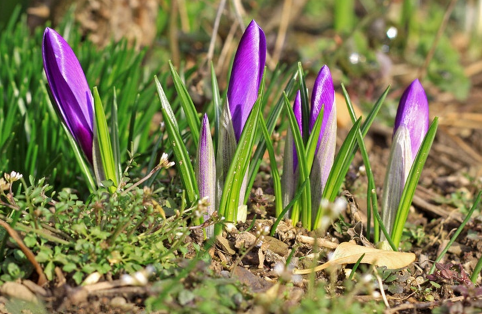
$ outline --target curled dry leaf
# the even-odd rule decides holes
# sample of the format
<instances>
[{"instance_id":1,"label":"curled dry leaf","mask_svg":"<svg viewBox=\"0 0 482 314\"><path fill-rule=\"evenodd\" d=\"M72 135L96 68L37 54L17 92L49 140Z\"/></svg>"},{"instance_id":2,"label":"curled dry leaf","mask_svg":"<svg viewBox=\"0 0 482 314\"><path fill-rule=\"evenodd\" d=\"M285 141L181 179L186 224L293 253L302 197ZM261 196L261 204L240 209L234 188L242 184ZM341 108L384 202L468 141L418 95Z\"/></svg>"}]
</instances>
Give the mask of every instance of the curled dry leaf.
<instances>
[{"instance_id":1,"label":"curled dry leaf","mask_svg":"<svg viewBox=\"0 0 482 314\"><path fill-rule=\"evenodd\" d=\"M347 242L345 242L340 244L334 252L332 259L326 263L310 269L295 269L293 274L306 274L319 271L327 268L331 266L349 264L355 264L364 253L365 255L361 261L361 263L370 264L377 266L385 266L389 269L397 269L406 267L415 261L415 254L411 253L407 253L381 250L357 245Z\"/></svg>"}]
</instances>

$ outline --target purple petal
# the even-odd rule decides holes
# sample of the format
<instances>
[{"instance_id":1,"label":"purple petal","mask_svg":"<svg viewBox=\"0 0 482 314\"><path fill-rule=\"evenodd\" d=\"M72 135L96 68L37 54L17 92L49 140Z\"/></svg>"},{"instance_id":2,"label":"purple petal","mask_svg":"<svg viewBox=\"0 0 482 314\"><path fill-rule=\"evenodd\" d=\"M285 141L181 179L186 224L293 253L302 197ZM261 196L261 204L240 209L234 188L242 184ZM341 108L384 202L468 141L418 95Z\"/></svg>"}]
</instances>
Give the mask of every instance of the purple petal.
<instances>
[{"instance_id":1,"label":"purple petal","mask_svg":"<svg viewBox=\"0 0 482 314\"><path fill-rule=\"evenodd\" d=\"M293 108L294 114L298 124L298 126L300 130L301 135L303 135L302 126L302 120L301 101L301 97L299 89L298 91L295 98ZM295 144L293 142L293 172L295 172L298 164L298 160L296 148Z\"/></svg>"},{"instance_id":2,"label":"purple petal","mask_svg":"<svg viewBox=\"0 0 482 314\"><path fill-rule=\"evenodd\" d=\"M314 125L323 106L324 106L324 114L320 133L317 148L319 147L321 140L324 135L327 124L328 118L329 118L334 105L334 95L335 95L333 82L329 68L325 64L321 69L315 81L312 94L311 103L312 107L311 108L309 129L311 134Z\"/></svg>"},{"instance_id":3,"label":"purple petal","mask_svg":"<svg viewBox=\"0 0 482 314\"><path fill-rule=\"evenodd\" d=\"M235 56L227 95L235 133L236 139L239 140L246 121L257 98L259 86L261 82L264 70L266 55L266 41L264 33L253 19L246 29L241 39Z\"/></svg>"},{"instance_id":4,"label":"purple petal","mask_svg":"<svg viewBox=\"0 0 482 314\"><path fill-rule=\"evenodd\" d=\"M410 84L401 97L395 121L394 134L401 125L404 125L409 130L412 152L412 157L414 160L429 127L429 110L427 98L424 90L418 79L416 79Z\"/></svg>"},{"instance_id":5,"label":"purple petal","mask_svg":"<svg viewBox=\"0 0 482 314\"><path fill-rule=\"evenodd\" d=\"M42 50L43 56L44 68L51 91L58 109L67 127L76 141L78 142L87 158L92 164L93 122L93 100L91 92L83 71L78 60L70 46L57 32L47 27L44 33Z\"/></svg>"}]
</instances>

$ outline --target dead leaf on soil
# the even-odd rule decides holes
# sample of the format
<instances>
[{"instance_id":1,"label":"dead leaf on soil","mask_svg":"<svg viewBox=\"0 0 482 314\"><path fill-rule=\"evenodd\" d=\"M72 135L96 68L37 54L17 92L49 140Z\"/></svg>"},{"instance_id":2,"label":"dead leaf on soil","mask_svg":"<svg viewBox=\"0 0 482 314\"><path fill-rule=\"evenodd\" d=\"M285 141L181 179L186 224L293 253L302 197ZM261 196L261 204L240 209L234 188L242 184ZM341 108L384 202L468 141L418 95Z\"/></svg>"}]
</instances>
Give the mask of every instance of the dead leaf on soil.
<instances>
[{"instance_id":1,"label":"dead leaf on soil","mask_svg":"<svg viewBox=\"0 0 482 314\"><path fill-rule=\"evenodd\" d=\"M340 244L334 252L332 259L326 263L325 263L314 268L306 269L295 269L293 274L306 274L319 271L327 268L331 266L349 264L355 264L364 253L365 255L360 263L371 264L377 266L385 266L389 269L396 269L403 268L414 262L416 257L414 253L407 253L381 250L357 245L347 242L345 242Z\"/></svg>"}]
</instances>

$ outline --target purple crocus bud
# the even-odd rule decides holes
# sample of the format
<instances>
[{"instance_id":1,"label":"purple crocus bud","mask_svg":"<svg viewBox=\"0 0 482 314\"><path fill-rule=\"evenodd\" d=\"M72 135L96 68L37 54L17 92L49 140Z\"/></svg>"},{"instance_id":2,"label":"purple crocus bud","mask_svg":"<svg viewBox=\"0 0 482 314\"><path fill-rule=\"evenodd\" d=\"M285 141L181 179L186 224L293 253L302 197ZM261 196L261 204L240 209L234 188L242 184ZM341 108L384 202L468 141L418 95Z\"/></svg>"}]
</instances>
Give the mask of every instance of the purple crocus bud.
<instances>
[{"instance_id":1,"label":"purple crocus bud","mask_svg":"<svg viewBox=\"0 0 482 314\"><path fill-rule=\"evenodd\" d=\"M415 79L405 91L401 98L397 112L391 150L386 173L382 198L382 217L384 225L388 233L391 234L395 221L399 204L410 170L423 140L429 128L429 111L427 98L423 88L418 79ZM381 240L385 240L384 234Z\"/></svg>"},{"instance_id":2,"label":"purple crocus bud","mask_svg":"<svg viewBox=\"0 0 482 314\"><path fill-rule=\"evenodd\" d=\"M209 204L207 207L207 213L204 214L204 219L205 221L210 218L215 209L216 185L216 168L214 151L211 134L209 122L207 115L205 114L202 122L199 143L197 154L196 169L196 176L201 200L207 196ZM208 237L212 237L214 233L214 229L213 226L209 226L206 231Z\"/></svg>"},{"instance_id":3,"label":"purple crocus bud","mask_svg":"<svg viewBox=\"0 0 482 314\"><path fill-rule=\"evenodd\" d=\"M241 39L235 56L229 84L227 96L236 140L239 141L242 131L253 106L258 96L258 91L263 75L265 65L266 53L266 41L264 33L253 19L246 29Z\"/></svg>"},{"instance_id":4,"label":"purple crocus bud","mask_svg":"<svg viewBox=\"0 0 482 314\"><path fill-rule=\"evenodd\" d=\"M317 209L321 203L322 193L332 167L334 160L336 145L336 132L337 128L335 96L334 85L329 68L325 65L321 69L315 81L312 94L310 120L309 128L310 134L323 107L323 119L317 145L317 149L310 176L312 191L312 206ZM315 216L317 211L312 211Z\"/></svg>"},{"instance_id":5,"label":"purple crocus bud","mask_svg":"<svg viewBox=\"0 0 482 314\"><path fill-rule=\"evenodd\" d=\"M395 135L400 126L405 126L408 130L411 144L412 162L414 160L422 142L429 128L429 110L427 98L424 90L418 79L415 79L404 92L400 100L395 121L393 137Z\"/></svg>"},{"instance_id":6,"label":"purple crocus bud","mask_svg":"<svg viewBox=\"0 0 482 314\"><path fill-rule=\"evenodd\" d=\"M311 134L311 132L315 124L322 107L324 107L324 114L319 138L317 148L318 149L324 136L326 128L327 128L330 116L332 111L336 111L335 100L335 95L334 86L330 70L325 64L321 69L315 81L312 94L311 103L312 107L311 108L309 129Z\"/></svg>"},{"instance_id":7,"label":"purple crocus bud","mask_svg":"<svg viewBox=\"0 0 482 314\"><path fill-rule=\"evenodd\" d=\"M80 146L88 160L92 165L93 129L93 98L88 84L83 71L79 62L73 51L66 41L53 29L47 28L44 33L42 50L44 67L49 86L59 112L63 120L73 137Z\"/></svg>"}]
</instances>

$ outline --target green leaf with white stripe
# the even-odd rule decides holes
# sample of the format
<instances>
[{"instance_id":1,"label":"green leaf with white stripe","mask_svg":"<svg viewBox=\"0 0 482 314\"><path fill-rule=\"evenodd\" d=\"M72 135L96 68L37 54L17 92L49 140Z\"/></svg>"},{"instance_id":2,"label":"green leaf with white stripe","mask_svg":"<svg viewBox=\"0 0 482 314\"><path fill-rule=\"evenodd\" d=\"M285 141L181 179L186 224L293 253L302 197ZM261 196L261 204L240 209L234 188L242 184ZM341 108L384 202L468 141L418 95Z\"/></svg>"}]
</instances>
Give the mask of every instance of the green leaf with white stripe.
<instances>
[{"instance_id":1,"label":"green leaf with white stripe","mask_svg":"<svg viewBox=\"0 0 482 314\"><path fill-rule=\"evenodd\" d=\"M225 217L227 222L235 222L237 216L237 212L239 204L239 197L245 176L248 168L256 134L260 112L260 101L262 97L259 96L252 109L244 128L239 141L233 158L226 177L220 203L219 211L221 216ZM216 226L215 234L220 234L220 226Z\"/></svg>"},{"instance_id":2,"label":"green leaf with white stripe","mask_svg":"<svg viewBox=\"0 0 482 314\"><path fill-rule=\"evenodd\" d=\"M197 111L189 94L186 88L179 75L174 68L173 64L169 60L169 65L175 88L177 92L181 99L180 103L185 114L189 126L195 146L197 147L199 139L199 132L201 125L199 117Z\"/></svg>"},{"instance_id":3,"label":"green leaf with white stripe","mask_svg":"<svg viewBox=\"0 0 482 314\"><path fill-rule=\"evenodd\" d=\"M285 110L287 113L296 149L298 159L299 171L299 183L304 182L308 179L309 175L309 171L307 167L306 153L301 134L297 121L290 104L289 100L285 93L284 98ZM303 227L309 230L312 228L311 221L312 210L311 205L311 189L309 181L305 188L300 200L301 206L300 206L302 222ZM293 217L293 221L297 220L297 217Z\"/></svg>"},{"instance_id":4,"label":"green leaf with white stripe","mask_svg":"<svg viewBox=\"0 0 482 314\"><path fill-rule=\"evenodd\" d=\"M161 103L161 111L170 142L171 142L173 151L176 159L176 166L180 174L181 179L187 194L188 201L192 203L197 199L198 191L197 183L191 161L186 148L179 131L178 125L170 104L158 79L155 75L155 80L159 98Z\"/></svg>"},{"instance_id":5,"label":"green leaf with white stripe","mask_svg":"<svg viewBox=\"0 0 482 314\"><path fill-rule=\"evenodd\" d=\"M96 86L93 90L94 104L94 135L93 156L94 170L98 184L105 180L110 180L114 185L109 187L109 191L113 193L118 185L116 174L116 165L112 148L109 131L101 99Z\"/></svg>"}]
</instances>

